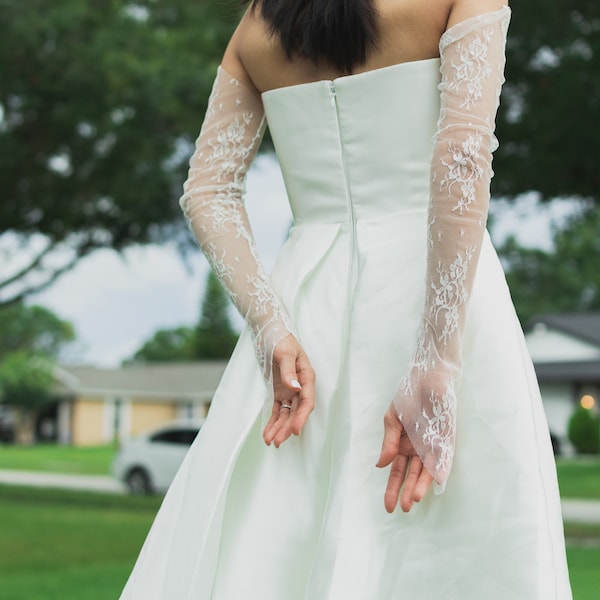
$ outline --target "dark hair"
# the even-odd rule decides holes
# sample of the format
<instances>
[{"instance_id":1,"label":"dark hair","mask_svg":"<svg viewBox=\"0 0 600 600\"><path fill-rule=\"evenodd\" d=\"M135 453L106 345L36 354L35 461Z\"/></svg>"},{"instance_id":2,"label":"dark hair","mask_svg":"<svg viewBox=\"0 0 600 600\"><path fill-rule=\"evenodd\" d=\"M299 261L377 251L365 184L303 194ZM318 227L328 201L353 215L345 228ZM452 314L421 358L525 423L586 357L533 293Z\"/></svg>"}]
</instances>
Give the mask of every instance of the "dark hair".
<instances>
[{"instance_id":1,"label":"dark hair","mask_svg":"<svg viewBox=\"0 0 600 600\"><path fill-rule=\"evenodd\" d=\"M252 10L257 9L267 24L270 33L279 38L287 55L291 59L294 55L306 58L316 63L325 60L345 73L351 72L355 66L365 62L368 51L376 46L377 30L377 13L372 0L242 0L251 3Z\"/></svg>"}]
</instances>

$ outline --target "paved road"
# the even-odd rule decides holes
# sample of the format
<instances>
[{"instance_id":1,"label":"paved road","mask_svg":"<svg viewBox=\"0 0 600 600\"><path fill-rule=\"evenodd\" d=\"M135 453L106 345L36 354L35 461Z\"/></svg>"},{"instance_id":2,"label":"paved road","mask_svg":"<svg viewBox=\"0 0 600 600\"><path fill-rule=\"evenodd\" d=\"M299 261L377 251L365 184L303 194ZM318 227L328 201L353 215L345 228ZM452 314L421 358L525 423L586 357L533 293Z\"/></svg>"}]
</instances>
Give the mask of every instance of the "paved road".
<instances>
[{"instance_id":1,"label":"paved road","mask_svg":"<svg viewBox=\"0 0 600 600\"><path fill-rule=\"evenodd\" d=\"M126 491L122 484L109 476L99 476L73 475L13 470L0 470L0 483L6 484L84 490L117 493L122 493ZM600 501L572 500L562 500L562 507L564 521L583 523L595 523L600 524Z\"/></svg>"},{"instance_id":2,"label":"paved road","mask_svg":"<svg viewBox=\"0 0 600 600\"><path fill-rule=\"evenodd\" d=\"M600 501L578 500L561 500L563 519L570 522L600 524Z\"/></svg>"},{"instance_id":3,"label":"paved road","mask_svg":"<svg viewBox=\"0 0 600 600\"><path fill-rule=\"evenodd\" d=\"M106 476L75 475L13 470L0 470L0 483L5 484L30 486L48 488L56 488L80 490L95 491L114 493L124 493L125 489L123 485L112 477Z\"/></svg>"}]
</instances>

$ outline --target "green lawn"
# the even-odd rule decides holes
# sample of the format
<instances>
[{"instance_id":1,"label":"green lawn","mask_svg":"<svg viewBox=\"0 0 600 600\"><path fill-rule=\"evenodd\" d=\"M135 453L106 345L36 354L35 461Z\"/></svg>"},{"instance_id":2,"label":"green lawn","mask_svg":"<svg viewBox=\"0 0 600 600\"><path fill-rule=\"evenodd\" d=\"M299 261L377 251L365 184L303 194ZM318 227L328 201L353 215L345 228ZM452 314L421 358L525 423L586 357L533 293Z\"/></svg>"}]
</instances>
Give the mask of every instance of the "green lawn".
<instances>
[{"instance_id":1,"label":"green lawn","mask_svg":"<svg viewBox=\"0 0 600 600\"><path fill-rule=\"evenodd\" d=\"M567 542L567 553L574 600L590 600L598 598L598 589L600 585L600 572L598 568L600 564L600 524L590 525L575 523L565 523L565 534Z\"/></svg>"},{"instance_id":2,"label":"green lawn","mask_svg":"<svg viewBox=\"0 0 600 600\"><path fill-rule=\"evenodd\" d=\"M133 497L90 493L5 486L0 486L0 552L2 572L2 598L8 600L116 600L125 582L160 503L160 498ZM600 526L567 525L566 532L569 541L568 556L575 600L596 600L600 583Z\"/></svg>"},{"instance_id":3,"label":"green lawn","mask_svg":"<svg viewBox=\"0 0 600 600\"><path fill-rule=\"evenodd\" d=\"M66 491L0 486L0 552L2 572L1 597L7 600L108 600L117 599L131 569L160 502L156 497L144 498Z\"/></svg>"},{"instance_id":4,"label":"green lawn","mask_svg":"<svg viewBox=\"0 0 600 600\"><path fill-rule=\"evenodd\" d=\"M557 462L557 469L561 496L565 498L593 499L600 500L600 460L597 458L578 458L574 459L559 459Z\"/></svg>"},{"instance_id":5,"label":"green lawn","mask_svg":"<svg viewBox=\"0 0 600 600\"><path fill-rule=\"evenodd\" d=\"M570 577L573 595L573 600L597 600L600 586L600 574L598 566L600 563L600 546L594 547L568 547L567 550Z\"/></svg>"},{"instance_id":6,"label":"green lawn","mask_svg":"<svg viewBox=\"0 0 600 600\"><path fill-rule=\"evenodd\" d=\"M76 447L51 444L40 444L31 446L0 445L0 469L7 469L41 471L63 473L97 474L108 475L110 471L110 466L116 451L114 445L109 445L93 447Z\"/></svg>"}]
</instances>

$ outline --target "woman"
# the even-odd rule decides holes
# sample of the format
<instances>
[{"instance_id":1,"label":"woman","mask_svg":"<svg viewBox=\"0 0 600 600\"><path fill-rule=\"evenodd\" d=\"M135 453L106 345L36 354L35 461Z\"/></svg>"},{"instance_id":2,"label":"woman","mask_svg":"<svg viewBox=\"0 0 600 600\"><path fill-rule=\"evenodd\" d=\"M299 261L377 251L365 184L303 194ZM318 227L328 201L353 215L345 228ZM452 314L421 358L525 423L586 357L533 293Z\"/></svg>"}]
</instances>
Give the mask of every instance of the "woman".
<instances>
[{"instance_id":1,"label":"woman","mask_svg":"<svg viewBox=\"0 0 600 600\"><path fill-rule=\"evenodd\" d=\"M122 598L307 600L452 599L570 599L557 487L550 442L535 378L498 261L485 231L496 113L503 76L505 39L510 13L503 0L256 0L243 18L228 47L215 83L181 204L205 254L248 323L215 396L210 415L166 497ZM294 226L270 280L262 271L243 206L243 180L261 139L268 121L294 214ZM271 413L263 429L263 405Z\"/></svg>"}]
</instances>

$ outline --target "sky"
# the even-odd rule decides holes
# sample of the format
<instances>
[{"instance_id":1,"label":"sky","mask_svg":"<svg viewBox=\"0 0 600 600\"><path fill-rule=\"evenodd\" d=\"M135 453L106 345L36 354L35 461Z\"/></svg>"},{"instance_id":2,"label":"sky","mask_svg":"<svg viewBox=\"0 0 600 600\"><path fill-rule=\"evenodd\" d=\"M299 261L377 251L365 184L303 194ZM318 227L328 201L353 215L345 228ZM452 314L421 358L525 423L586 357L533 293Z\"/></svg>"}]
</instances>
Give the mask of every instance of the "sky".
<instances>
[{"instance_id":1,"label":"sky","mask_svg":"<svg viewBox=\"0 0 600 600\"><path fill-rule=\"evenodd\" d=\"M78 339L66 348L61 360L66 363L113 367L130 357L159 329L196 324L199 317L204 285L208 271L208 264L200 252L186 258L185 264L174 244L131 247L121 255L111 250L100 250L80 260L76 267L59 278L50 288L30 298L29 303L45 306L74 325ZM284 241L291 222L291 214L286 201L285 189L278 164L270 155L259 155L248 175L246 205L265 268L270 270ZM234 314L234 324L239 328L242 320Z\"/></svg>"},{"instance_id":2,"label":"sky","mask_svg":"<svg viewBox=\"0 0 600 600\"><path fill-rule=\"evenodd\" d=\"M208 264L199 251L184 262L173 244L129 248L121 255L111 250L100 250L81 260L76 267L61 277L48 289L30 299L30 303L43 305L74 325L78 339L66 349L62 357L64 363L113 367L130 357L159 329L195 324L198 320L204 284L208 271ZM248 175L246 204L259 249L266 269L270 270L284 241L291 222L291 215L286 200L285 189L278 164L272 155L259 155ZM516 204L494 201L491 212L493 219L492 239L498 244L512 233L522 245L551 248L551 227L572 211L572 203L567 201L540 206L534 194L523 196ZM235 323L238 327L242 320L238 317Z\"/></svg>"}]
</instances>

